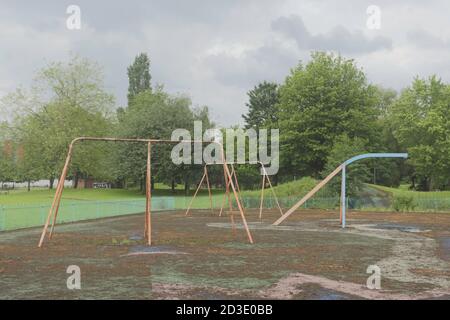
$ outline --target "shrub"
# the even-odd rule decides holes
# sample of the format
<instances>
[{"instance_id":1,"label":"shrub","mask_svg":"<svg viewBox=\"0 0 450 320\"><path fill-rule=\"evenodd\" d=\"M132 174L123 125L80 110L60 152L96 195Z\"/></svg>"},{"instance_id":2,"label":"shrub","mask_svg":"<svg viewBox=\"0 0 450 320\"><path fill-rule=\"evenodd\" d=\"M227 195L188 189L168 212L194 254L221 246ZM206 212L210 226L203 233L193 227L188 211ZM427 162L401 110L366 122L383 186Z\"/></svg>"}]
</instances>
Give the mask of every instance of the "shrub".
<instances>
[{"instance_id":1,"label":"shrub","mask_svg":"<svg viewBox=\"0 0 450 320\"><path fill-rule=\"evenodd\" d=\"M408 211L413 211L417 205L415 202L413 197L411 196L399 195L395 195L393 199L393 201L392 206L394 210L398 212L401 211L403 212Z\"/></svg>"}]
</instances>

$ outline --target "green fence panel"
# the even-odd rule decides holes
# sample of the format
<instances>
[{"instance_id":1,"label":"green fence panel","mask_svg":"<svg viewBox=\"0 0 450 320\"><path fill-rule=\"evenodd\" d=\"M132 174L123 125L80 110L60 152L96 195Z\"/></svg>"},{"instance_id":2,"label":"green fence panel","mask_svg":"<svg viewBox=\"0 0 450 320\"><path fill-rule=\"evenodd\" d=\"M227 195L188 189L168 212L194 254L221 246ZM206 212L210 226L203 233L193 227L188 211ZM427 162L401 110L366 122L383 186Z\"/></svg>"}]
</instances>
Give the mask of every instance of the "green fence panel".
<instances>
[{"instance_id":1,"label":"green fence panel","mask_svg":"<svg viewBox=\"0 0 450 320\"><path fill-rule=\"evenodd\" d=\"M146 198L138 198L140 199L101 201L86 201L63 200L60 206L57 223L71 222L140 213L145 212ZM34 205L0 205L0 231L39 226L44 225L51 204L38 204ZM374 197L368 196L352 197L347 197L348 208L355 210L377 211L375 210L393 211L391 197ZM183 210L187 208L191 201L192 197L176 196L154 196L151 203L152 211ZM433 199L425 198L415 198L413 211L428 212L450 212L450 199L446 198ZM339 197L312 197L301 208L316 209L337 209L339 205ZM242 200L245 209L258 209L261 201L259 196L244 196ZM208 195L203 195L196 198L192 204L192 209L210 209L210 201ZM301 197L282 197L278 199L282 208L287 209L292 207ZM276 200L271 196L265 196L263 203L263 209L277 209ZM217 210L222 206L224 199L224 194L214 194L212 198L213 208ZM225 199L225 208L228 208L228 199ZM235 206L235 200L233 196L232 201Z\"/></svg>"}]
</instances>

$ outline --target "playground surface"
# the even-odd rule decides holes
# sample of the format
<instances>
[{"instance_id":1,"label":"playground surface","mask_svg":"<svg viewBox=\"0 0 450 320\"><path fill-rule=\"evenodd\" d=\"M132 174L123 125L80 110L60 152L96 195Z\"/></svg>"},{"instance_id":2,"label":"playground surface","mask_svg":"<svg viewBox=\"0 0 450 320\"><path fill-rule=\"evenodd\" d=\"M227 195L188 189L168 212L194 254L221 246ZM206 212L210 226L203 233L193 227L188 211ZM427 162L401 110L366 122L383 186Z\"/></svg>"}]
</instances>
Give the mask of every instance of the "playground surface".
<instances>
[{"instance_id":1,"label":"playground surface","mask_svg":"<svg viewBox=\"0 0 450 320\"><path fill-rule=\"evenodd\" d=\"M147 247L143 238L144 214L122 216L74 223L57 226L52 240L44 242L44 248L36 248L42 228L32 228L0 233L0 299L450 299L450 213L423 213L349 212L347 216L347 229L339 228L338 212L321 210L298 210L277 228L270 225L281 215L277 210L264 210L262 222L256 210L248 210L246 214L255 243L249 245L237 212L234 217L237 225L234 231L226 214L219 218L218 212L193 210L188 217L181 211L156 212L152 215L153 247ZM69 290L65 284L70 275L65 272L71 264L81 268L81 290ZM371 290L366 287L369 265L379 266L381 273L381 290Z\"/></svg>"}]
</instances>

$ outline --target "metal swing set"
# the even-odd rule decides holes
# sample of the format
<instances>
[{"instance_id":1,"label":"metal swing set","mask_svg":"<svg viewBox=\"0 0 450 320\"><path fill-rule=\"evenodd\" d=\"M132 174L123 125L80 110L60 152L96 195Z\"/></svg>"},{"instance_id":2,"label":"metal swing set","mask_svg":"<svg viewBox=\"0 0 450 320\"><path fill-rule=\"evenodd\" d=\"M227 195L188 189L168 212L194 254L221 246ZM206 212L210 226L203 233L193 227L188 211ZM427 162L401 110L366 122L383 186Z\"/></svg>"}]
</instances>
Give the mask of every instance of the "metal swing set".
<instances>
[{"instance_id":1,"label":"metal swing set","mask_svg":"<svg viewBox=\"0 0 450 320\"><path fill-rule=\"evenodd\" d=\"M64 187L64 182L67 176L74 149L74 145L78 142L87 141L125 142L138 143L147 143L146 183L146 198L145 215L144 232L148 245L152 245L151 203L151 146L157 144L171 144L188 143L193 144L198 143L205 144L209 144L213 143L219 145L221 152L222 164L227 187L230 204L231 204L231 196L230 187L237 205L248 240L253 245L253 238L249 229L243 207L240 201L240 197L237 190L237 179L236 175L231 173L236 171L230 171L229 165L226 161L222 144L215 141L183 140L144 139L136 138L122 138L100 137L77 137L70 143L64 166L62 170L51 206L49 211L39 240L38 247L42 247L46 236L51 239L53 234L61 201L61 198ZM51 222L50 232L48 230Z\"/></svg>"},{"instance_id":2,"label":"metal swing set","mask_svg":"<svg viewBox=\"0 0 450 320\"><path fill-rule=\"evenodd\" d=\"M263 163L258 161L254 164L259 164L261 167L262 175L261 190L259 210L259 219L262 219L262 215L264 204L264 193L267 185L269 188L270 189L278 209L282 217L283 211L281 207L277 196L270 179L266 169ZM206 182L210 204L210 209L212 213L214 212L210 182L208 171L208 167L215 164L205 164L202 177L190 202L186 211L185 215L189 215L193 203L198 193L202 186L204 181ZM225 186L225 193L224 193L219 213L219 216L221 216L225 206L226 200L228 197L228 203L231 214L233 211L232 203L229 192L230 182L229 179ZM230 163L231 169L231 176L234 181L236 188L238 194L242 204L244 203L242 198L236 171L234 165Z\"/></svg>"},{"instance_id":3,"label":"metal swing set","mask_svg":"<svg viewBox=\"0 0 450 320\"><path fill-rule=\"evenodd\" d=\"M171 144L188 143L193 144L197 143L206 144L214 143L219 145L221 152L222 163L226 189L219 214L220 217L224 209L226 198L228 198L230 217L234 231L234 221L231 194L232 191L249 243L253 244L254 242L246 220L241 194L235 168L232 164L228 164L225 158L222 144L215 141L181 140L146 139L132 138L88 137L77 137L70 143L64 166L60 176L50 210L49 211L39 240L38 247L42 247L44 241L47 235L50 240L53 234L61 201L61 198L64 187L64 182L67 176L70 163L72 158L74 146L77 142L88 141L123 142L140 143L147 143L146 183L146 201L145 212L144 233L148 245L152 245L151 199L151 146L157 144ZM408 158L408 153L369 153L352 157L341 164L287 211L284 214L264 165L260 162L263 172L259 213L259 217L261 220L263 208L264 194L265 187L267 182L272 192L281 215L281 217L274 222L272 226L277 226L281 223L340 172L342 173L341 188L340 211L340 222L343 228L345 228L346 220L346 167L355 161L368 158ZM211 211L213 211L212 196L207 167L212 164L205 164L203 171L203 175L192 198L185 215L189 214L192 204L198 193L204 181L206 181L210 200ZM51 222L50 232L47 231Z\"/></svg>"}]
</instances>

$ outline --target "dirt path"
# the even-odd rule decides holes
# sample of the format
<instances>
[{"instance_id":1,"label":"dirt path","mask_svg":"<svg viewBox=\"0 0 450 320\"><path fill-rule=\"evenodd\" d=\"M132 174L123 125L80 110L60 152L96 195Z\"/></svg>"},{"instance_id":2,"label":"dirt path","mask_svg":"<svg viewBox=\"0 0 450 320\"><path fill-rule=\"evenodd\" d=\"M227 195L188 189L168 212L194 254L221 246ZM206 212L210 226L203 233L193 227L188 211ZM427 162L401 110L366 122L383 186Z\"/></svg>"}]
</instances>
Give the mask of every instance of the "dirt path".
<instances>
[{"instance_id":1,"label":"dirt path","mask_svg":"<svg viewBox=\"0 0 450 320\"><path fill-rule=\"evenodd\" d=\"M412 233L393 230L377 229L372 225L363 224L359 225L355 224L353 227L358 231L354 233L386 239L387 238L394 240L395 244L392 248L391 256L384 258L375 264L380 267L382 271L383 277L403 282L410 282L428 284L443 288L445 290L450 290L450 263L437 256L438 245L435 239L420 235L420 233ZM411 270L427 270L430 276L420 274Z\"/></svg>"},{"instance_id":2,"label":"dirt path","mask_svg":"<svg viewBox=\"0 0 450 320\"><path fill-rule=\"evenodd\" d=\"M366 287L359 284L343 281L337 281L318 276L309 275L300 273L294 273L280 280L276 285L269 289L259 292L259 294L262 298L273 299L291 299L302 292L304 290L300 286L307 284L316 284L326 289L335 291L367 299L386 300L415 300L437 298L448 295L450 295L450 290L436 289L426 291L419 293L407 294L397 293L375 289L371 290Z\"/></svg>"},{"instance_id":3,"label":"dirt path","mask_svg":"<svg viewBox=\"0 0 450 320\"><path fill-rule=\"evenodd\" d=\"M450 294L450 262L442 259L435 253L439 250L437 240L421 234L431 231L426 229L421 230L401 225L387 229L375 223L370 224L362 223L350 223L345 231L339 228L323 227L325 222L336 224L337 220L329 219L320 222L320 227L317 221L312 222L306 221L296 225L280 226L275 227L270 225L256 224L251 225L253 229L260 229L286 231L311 232L321 232L344 233L395 241L389 256L374 263L381 269L382 278L394 280L405 283L422 284L434 286L435 288L421 293L401 294L396 293L370 290L363 286L353 283L336 281L321 277L299 273L294 273L278 282L277 285L265 292L261 291L262 296L284 299L288 299L303 291L298 287L307 283L318 284L324 288L358 296L368 299L430 299ZM215 227L230 227L225 223L209 224ZM410 228L411 232L402 230Z\"/></svg>"}]
</instances>

